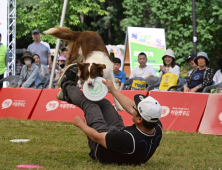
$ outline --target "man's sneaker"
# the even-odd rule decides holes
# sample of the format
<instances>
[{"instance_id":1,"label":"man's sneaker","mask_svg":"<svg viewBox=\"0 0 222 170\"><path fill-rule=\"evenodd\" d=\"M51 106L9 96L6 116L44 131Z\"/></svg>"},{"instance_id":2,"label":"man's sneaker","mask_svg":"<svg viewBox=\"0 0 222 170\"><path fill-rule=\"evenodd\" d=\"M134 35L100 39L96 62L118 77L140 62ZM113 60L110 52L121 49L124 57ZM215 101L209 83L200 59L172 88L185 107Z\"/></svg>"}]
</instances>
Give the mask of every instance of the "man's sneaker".
<instances>
[{"instance_id":1,"label":"man's sneaker","mask_svg":"<svg viewBox=\"0 0 222 170\"><path fill-rule=\"evenodd\" d=\"M63 72L59 80L58 79L58 83L57 83L59 87L62 87L63 83L67 81L71 81L75 83L76 84L77 84L78 78L77 74L78 72L78 66L75 62L75 64L71 64L65 67Z\"/></svg>"},{"instance_id":2,"label":"man's sneaker","mask_svg":"<svg viewBox=\"0 0 222 170\"><path fill-rule=\"evenodd\" d=\"M57 94L56 96L58 100L65 101L64 96L62 90L62 88Z\"/></svg>"}]
</instances>

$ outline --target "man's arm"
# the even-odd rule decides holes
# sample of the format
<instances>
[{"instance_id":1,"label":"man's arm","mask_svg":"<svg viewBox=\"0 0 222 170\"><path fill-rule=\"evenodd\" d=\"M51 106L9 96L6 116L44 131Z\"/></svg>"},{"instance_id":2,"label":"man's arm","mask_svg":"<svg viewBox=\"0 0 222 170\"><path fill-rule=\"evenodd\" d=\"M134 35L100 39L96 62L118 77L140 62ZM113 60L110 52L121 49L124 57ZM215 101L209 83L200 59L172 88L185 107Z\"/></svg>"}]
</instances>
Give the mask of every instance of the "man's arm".
<instances>
[{"instance_id":1,"label":"man's arm","mask_svg":"<svg viewBox=\"0 0 222 170\"><path fill-rule=\"evenodd\" d=\"M150 75L150 76L143 78L146 79L150 77L154 77L154 75Z\"/></svg>"},{"instance_id":2,"label":"man's arm","mask_svg":"<svg viewBox=\"0 0 222 170\"><path fill-rule=\"evenodd\" d=\"M127 97L125 96L119 91L115 88L112 81L107 79L106 80L105 82L104 80L102 81L105 85L106 84L107 87L109 92L116 98L123 108L125 110L130 114L132 115L133 110L134 112L133 106L135 105L134 101L133 101Z\"/></svg>"},{"instance_id":3,"label":"man's arm","mask_svg":"<svg viewBox=\"0 0 222 170\"><path fill-rule=\"evenodd\" d=\"M124 84L125 83L121 83L121 85L119 89L119 90L123 90Z\"/></svg>"},{"instance_id":4,"label":"man's arm","mask_svg":"<svg viewBox=\"0 0 222 170\"><path fill-rule=\"evenodd\" d=\"M105 137L106 137L107 132L98 133L95 129L92 128L85 124L84 119L79 116L77 116L75 117L73 122L75 126L79 127L90 139L97 143L98 143L104 147L107 148L106 143Z\"/></svg>"}]
</instances>

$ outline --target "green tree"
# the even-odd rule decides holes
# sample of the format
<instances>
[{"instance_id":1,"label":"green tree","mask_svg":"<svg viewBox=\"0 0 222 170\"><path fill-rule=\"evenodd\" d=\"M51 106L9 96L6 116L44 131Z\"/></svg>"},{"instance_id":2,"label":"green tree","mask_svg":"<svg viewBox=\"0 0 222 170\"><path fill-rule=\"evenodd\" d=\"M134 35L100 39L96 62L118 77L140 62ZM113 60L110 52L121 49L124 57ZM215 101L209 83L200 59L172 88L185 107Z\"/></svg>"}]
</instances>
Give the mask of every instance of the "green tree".
<instances>
[{"instance_id":1,"label":"green tree","mask_svg":"<svg viewBox=\"0 0 222 170\"><path fill-rule=\"evenodd\" d=\"M165 28L167 48L173 49L177 58L177 64L183 64L186 58L193 50L193 43L192 10L192 0L163 0L159 1L153 0L145 1L147 0L124 0L123 7L127 10L123 13L127 16L122 22L122 25L125 31L128 26L137 26L159 28ZM218 57L222 57L221 41L222 37L222 0L197 0L196 3L197 32L197 51L203 51L207 52L212 64L211 66L215 64L215 60L218 60Z\"/></svg>"},{"instance_id":2,"label":"green tree","mask_svg":"<svg viewBox=\"0 0 222 170\"><path fill-rule=\"evenodd\" d=\"M30 36L33 29L38 28L42 32L52 27L59 26L62 9L64 0L42 0L38 2L25 4L24 1L26 0L17 0L17 38L19 39L23 36ZM64 26L68 27L73 30L82 30L83 25L80 20L80 15L89 15L90 12L95 13L99 15L108 15L108 11L102 10L98 4L103 2L106 0L73 0L68 2ZM43 34L41 39L51 44L55 44L56 40L51 36Z\"/></svg>"},{"instance_id":3,"label":"green tree","mask_svg":"<svg viewBox=\"0 0 222 170\"><path fill-rule=\"evenodd\" d=\"M91 14L93 15L89 15L92 17L92 21L89 26L90 28L91 26L92 30L97 31L103 38L105 43L108 44L123 44L125 40L125 33L122 31L121 22L125 17L125 16L123 13L123 9L122 4L123 0L106 0L106 2L104 3L100 3L101 8L109 12L109 15L102 16Z\"/></svg>"}]
</instances>

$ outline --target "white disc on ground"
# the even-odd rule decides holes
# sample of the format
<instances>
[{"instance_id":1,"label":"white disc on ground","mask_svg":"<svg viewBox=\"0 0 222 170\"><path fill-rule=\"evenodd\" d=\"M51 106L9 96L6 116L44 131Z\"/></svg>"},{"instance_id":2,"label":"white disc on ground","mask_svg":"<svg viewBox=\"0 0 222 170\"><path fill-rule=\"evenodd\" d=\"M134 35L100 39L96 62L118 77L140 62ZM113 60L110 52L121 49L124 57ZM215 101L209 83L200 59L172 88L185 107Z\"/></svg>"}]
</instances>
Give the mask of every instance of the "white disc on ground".
<instances>
[{"instance_id":1,"label":"white disc on ground","mask_svg":"<svg viewBox=\"0 0 222 170\"><path fill-rule=\"evenodd\" d=\"M31 140L29 139L12 139L14 140L10 140L10 142L27 142Z\"/></svg>"}]
</instances>

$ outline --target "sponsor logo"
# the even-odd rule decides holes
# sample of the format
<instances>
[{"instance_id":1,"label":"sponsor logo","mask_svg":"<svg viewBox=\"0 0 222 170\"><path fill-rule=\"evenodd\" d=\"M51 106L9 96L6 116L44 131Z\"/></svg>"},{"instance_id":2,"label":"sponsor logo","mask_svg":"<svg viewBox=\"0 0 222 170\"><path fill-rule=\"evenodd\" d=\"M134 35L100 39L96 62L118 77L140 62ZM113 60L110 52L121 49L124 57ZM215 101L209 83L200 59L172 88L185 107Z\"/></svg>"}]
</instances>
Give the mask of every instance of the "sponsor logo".
<instances>
[{"instance_id":1,"label":"sponsor logo","mask_svg":"<svg viewBox=\"0 0 222 170\"><path fill-rule=\"evenodd\" d=\"M12 100L10 99L5 99L7 100L3 101L2 105L2 109L4 109L9 108L12 104Z\"/></svg>"},{"instance_id":2,"label":"sponsor logo","mask_svg":"<svg viewBox=\"0 0 222 170\"><path fill-rule=\"evenodd\" d=\"M103 88L103 86L101 82L97 81L95 81L94 86L93 85L90 89L89 87L89 93L93 95L98 95L102 92Z\"/></svg>"},{"instance_id":3,"label":"sponsor logo","mask_svg":"<svg viewBox=\"0 0 222 170\"><path fill-rule=\"evenodd\" d=\"M162 112L161 117L165 117L169 114L170 110L169 107L165 106L162 106Z\"/></svg>"},{"instance_id":4,"label":"sponsor logo","mask_svg":"<svg viewBox=\"0 0 222 170\"><path fill-rule=\"evenodd\" d=\"M64 102L62 101L59 107L64 109L75 108L75 105L67 103L68 102Z\"/></svg>"},{"instance_id":5,"label":"sponsor logo","mask_svg":"<svg viewBox=\"0 0 222 170\"><path fill-rule=\"evenodd\" d=\"M220 124L222 124L222 112L221 112L218 117L220 121Z\"/></svg>"},{"instance_id":6,"label":"sponsor logo","mask_svg":"<svg viewBox=\"0 0 222 170\"><path fill-rule=\"evenodd\" d=\"M68 102L63 101L60 103L57 101L51 101L47 103L46 106L46 111L51 111L55 110L59 107L63 109L71 109L76 108L75 105L67 103Z\"/></svg>"},{"instance_id":7,"label":"sponsor logo","mask_svg":"<svg viewBox=\"0 0 222 170\"><path fill-rule=\"evenodd\" d=\"M175 116L190 116L190 113L189 108L179 108L173 107L171 111L171 114Z\"/></svg>"},{"instance_id":8,"label":"sponsor logo","mask_svg":"<svg viewBox=\"0 0 222 170\"><path fill-rule=\"evenodd\" d=\"M139 109L140 113L142 113L142 110L140 106Z\"/></svg>"},{"instance_id":9,"label":"sponsor logo","mask_svg":"<svg viewBox=\"0 0 222 170\"><path fill-rule=\"evenodd\" d=\"M18 107L25 107L26 103L26 101L24 100L16 100L12 101L11 99L5 99L7 100L3 101L2 105L2 109L5 109L11 107L9 106Z\"/></svg>"},{"instance_id":10,"label":"sponsor logo","mask_svg":"<svg viewBox=\"0 0 222 170\"><path fill-rule=\"evenodd\" d=\"M46 106L46 111L51 111L57 109L59 105L59 102L57 101L51 101L47 103Z\"/></svg>"}]
</instances>

